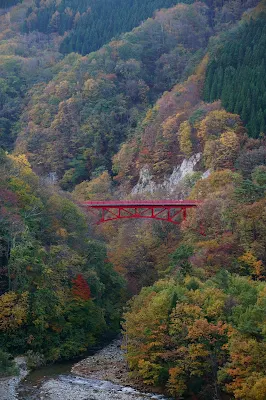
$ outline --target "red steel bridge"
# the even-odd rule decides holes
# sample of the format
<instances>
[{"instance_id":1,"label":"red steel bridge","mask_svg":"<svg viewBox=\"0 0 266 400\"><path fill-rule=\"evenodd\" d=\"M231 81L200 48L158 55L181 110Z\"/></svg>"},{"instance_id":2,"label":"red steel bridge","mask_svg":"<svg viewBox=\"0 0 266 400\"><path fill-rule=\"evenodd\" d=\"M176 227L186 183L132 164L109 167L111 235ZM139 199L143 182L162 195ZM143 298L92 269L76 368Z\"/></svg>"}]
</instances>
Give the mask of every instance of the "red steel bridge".
<instances>
[{"instance_id":1,"label":"red steel bridge","mask_svg":"<svg viewBox=\"0 0 266 400\"><path fill-rule=\"evenodd\" d=\"M124 201L114 200L112 201L88 201L81 203L81 206L91 212L99 218L97 223L100 224L105 222L123 219L131 219L135 218L140 219L152 219L166 221L178 225L187 219L187 211L198 206L200 202L192 201L162 200L134 200Z\"/></svg>"}]
</instances>

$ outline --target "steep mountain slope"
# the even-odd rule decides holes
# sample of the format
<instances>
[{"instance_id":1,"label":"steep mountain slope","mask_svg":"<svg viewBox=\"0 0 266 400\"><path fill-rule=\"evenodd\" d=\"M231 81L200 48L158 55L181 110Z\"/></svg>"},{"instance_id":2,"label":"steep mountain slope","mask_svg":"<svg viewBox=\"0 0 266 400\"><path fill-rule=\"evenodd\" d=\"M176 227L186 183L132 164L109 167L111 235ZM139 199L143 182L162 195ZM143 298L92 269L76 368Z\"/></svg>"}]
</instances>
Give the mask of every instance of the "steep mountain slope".
<instances>
[{"instance_id":1,"label":"steep mountain slope","mask_svg":"<svg viewBox=\"0 0 266 400\"><path fill-rule=\"evenodd\" d=\"M252 137L257 137L266 131L266 79L265 75L266 63L266 57L265 53L266 45L266 16L262 15L257 19L243 22L237 29L223 37L213 50L207 72L204 90L204 99L210 102L221 99L223 106L229 111L239 114L247 126L249 133Z\"/></svg>"},{"instance_id":2,"label":"steep mountain slope","mask_svg":"<svg viewBox=\"0 0 266 400\"><path fill-rule=\"evenodd\" d=\"M110 334L116 332L119 327L120 302L123 297L123 279L113 270L112 266L106 259L106 251L104 245L89 238L87 231L88 222L82 212L68 197L39 179L32 171L24 156L8 156L1 150L0 157L0 327L0 348L13 354L20 354L29 351L42 361L47 360L54 361L60 358L69 358L84 352L89 347L99 341L105 333Z\"/></svg>"},{"instance_id":3,"label":"steep mountain slope","mask_svg":"<svg viewBox=\"0 0 266 400\"><path fill-rule=\"evenodd\" d=\"M17 3L21 3L23 1L21 0L1 0L0 3L0 8L5 8L5 9L13 6L17 4Z\"/></svg>"},{"instance_id":4,"label":"steep mountain slope","mask_svg":"<svg viewBox=\"0 0 266 400\"><path fill-rule=\"evenodd\" d=\"M143 21L152 16L154 11L163 8L168 8L179 3L192 4L194 0L152 0L147 0L143 1L139 0L84 0L77 2L73 0L57 0L45 1L35 0L33 6L29 8L23 28L24 32L28 32L36 30L45 33L57 32L61 35L70 31L69 35L64 39L61 48L62 53L78 52L84 55L92 51L98 50L102 46L121 33L129 31L140 24ZM210 8L209 18L216 23L226 23L227 25L239 19L243 11L249 7L253 6L258 2L255 0L246 0L241 2L228 0L222 1L203 0Z\"/></svg>"},{"instance_id":5,"label":"steep mountain slope","mask_svg":"<svg viewBox=\"0 0 266 400\"><path fill-rule=\"evenodd\" d=\"M61 36L66 32L71 31L71 33L63 42L61 46L61 52L68 53L75 51L84 54L97 50L103 45L107 43L114 37L123 32L129 31L151 16L155 10L163 7L167 8L172 6L178 2L174 0L158 0L154 1L126 0L127 1L113 0L109 1L103 0L98 1L92 0L85 0L77 2L72 0L63 0L59 2L55 1L45 2L35 1L35 5L28 10L28 17L24 24L24 31L28 31L38 30L44 33L58 32Z\"/></svg>"},{"instance_id":6,"label":"steep mountain slope","mask_svg":"<svg viewBox=\"0 0 266 400\"><path fill-rule=\"evenodd\" d=\"M126 314L124 327L128 346L128 362L135 376L147 384L162 386L171 395L178 399L184 396L195 396L201 400L222 398L222 391L229 393L234 399L249 400L265 399L266 394L265 379L266 373L263 360L265 356L266 254L265 250L266 220L266 151L265 140L248 139L242 130L239 117L222 110L216 110L208 113L200 123L200 135L204 141L204 162L212 162L212 171L207 178L190 179L190 198L200 200L200 205L195 212L191 212L177 236L177 247L168 260L164 257L164 269L156 259L159 275L164 278L151 287L145 288L132 301ZM125 228L121 227L116 235L116 245L120 250L119 256L113 255L115 265L127 258L135 265L120 233ZM154 253L169 244L167 234L162 240L157 231L157 245L148 247L145 258L141 253L141 265L147 265ZM138 238L139 249L155 236L146 225ZM147 267L142 280L153 270ZM231 163L237 157L237 172ZM113 246L112 231L108 240Z\"/></svg>"},{"instance_id":7,"label":"steep mountain slope","mask_svg":"<svg viewBox=\"0 0 266 400\"><path fill-rule=\"evenodd\" d=\"M212 279L204 280L194 277L161 280L151 287L143 289L140 295L131 301L130 310L126 315L125 331L127 339L127 356L130 368L134 370L134 377L141 377L147 385L165 385L168 394L176 399L187 398L196 398L200 400L224 399L221 388L226 389L232 399L251 400L265 399L265 384L265 334L263 321L266 310L265 303L265 283L254 282L244 277L232 275L224 271Z\"/></svg>"},{"instance_id":8,"label":"steep mountain slope","mask_svg":"<svg viewBox=\"0 0 266 400\"><path fill-rule=\"evenodd\" d=\"M210 36L231 24L244 9L258 2L245 2L241 4L212 2L208 6L203 3L196 2L190 5L180 4L173 8L156 12L154 19L149 19L138 28L105 46L100 50L85 57L72 54L65 58L54 71L60 71L48 85L37 86L29 94L29 104L22 115L17 148L27 154L35 169L42 174L56 173L63 188L71 188L76 184L106 169L110 172L112 166L111 159L125 140L139 130L139 125L148 107L166 90L171 89L173 85L187 77L206 49Z\"/></svg>"},{"instance_id":9,"label":"steep mountain slope","mask_svg":"<svg viewBox=\"0 0 266 400\"><path fill-rule=\"evenodd\" d=\"M205 170L218 170L224 168L234 168L242 147L247 139L243 125L238 115L229 113L222 109L220 102L204 103L201 99L206 67L208 60L207 56L197 70L184 84L179 84L171 91L164 94L152 109L148 111L139 131L139 135L123 145L120 151L114 158L114 171L116 175L114 179L124 187L126 191L130 191L137 182L139 176L141 176L139 184L134 188L133 192L148 193L155 190L155 195L164 197L170 194L168 186L164 188L161 184L173 171L176 166L187 165L187 173L196 173L191 176L192 184L194 179L198 179ZM180 172L181 190L178 194L178 178L176 184L176 192L173 184L171 196L184 196L184 184L181 180L185 176ZM145 170L150 175L146 177L147 181L145 186L142 176ZM159 185L152 187L149 183L150 176Z\"/></svg>"},{"instance_id":10,"label":"steep mountain slope","mask_svg":"<svg viewBox=\"0 0 266 400\"><path fill-rule=\"evenodd\" d=\"M27 154L34 167L41 173L56 172L64 187L68 187L92 176L93 172L106 169L111 170L111 159L123 141L134 132L138 123L150 103L175 82L186 76L206 46L211 32L207 6L201 3L196 3L190 6L179 5L171 9L158 12L154 19L150 19L130 33L124 35L120 40L112 42L97 52L85 57L73 54L65 58L55 69L59 72L49 84L36 86L29 94L29 104L21 119L21 132L18 137L17 148Z\"/></svg>"},{"instance_id":11,"label":"steep mountain slope","mask_svg":"<svg viewBox=\"0 0 266 400\"><path fill-rule=\"evenodd\" d=\"M50 0L35 2L25 0L1 16L0 49L3 62L0 85L4 100L1 104L3 123L9 123L2 143L11 148L9 132L18 135L15 154L0 153L0 346L13 354L29 351L32 358L53 360L72 357L83 352L105 334L117 331L121 306L125 299L124 286L126 281L127 293L137 295L129 304L124 318L128 349L128 362L134 376L145 384L158 386L177 399L187 396L201 400L223 399L223 391L238 400L264 400L266 396L265 346L266 280L266 144L261 115L264 111L264 42L265 0L254 10L248 10L238 24L242 12L255 5L258 1L211 1L182 4L160 11L131 32L125 34L95 52L85 56L73 53L63 58L58 51L60 43L78 33L83 36L82 17L76 18L77 10L86 10L88 2L56 1ZM93 228L93 219L87 218L73 200L118 198L127 196L191 198L200 201L197 209L189 213L181 226L141 220L112 223ZM39 20L41 30L52 30L48 33L36 31L23 35L19 33L28 8L33 5L24 25ZM60 21L70 35L63 37L58 30ZM56 184L57 179L64 189L74 189L72 194L60 191ZM108 246L90 238L97 234ZM93 24L102 16L94 14ZM242 60L241 65L234 60L236 55ZM249 101L257 105L253 112Z\"/></svg>"},{"instance_id":12,"label":"steep mountain slope","mask_svg":"<svg viewBox=\"0 0 266 400\"><path fill-rule=\"evenodd\" d=\"M128 276L132 270L144 282L149 273L154 273L153 261L157 268L158 277L165 277L152 286L144 288L131 302L125 317L124 331L127 339L128 361L134 376L148 385L160 385L170 395L177 399L188 396L199 399L221 399L225 390L233 399L256 400L266 398L266 372L264 364L265 355L266 271L265 232L266 220L266 157L265 128L256 115L246 117L247 131L237 112L242 107L254 114L252 101L264 110L263 96L264 84L264 53L265 2L261 2L260 7L245 17L240 26L210 44L210 52L188 80L165 93L147 113L136 135L125 143L113 161L115 180L119 182L121 192L141 196L175 196L188 196L201 202L196 211L191 213L176 234L177 247L167 262L163 250L171 244L169 232L145 226L134 237L132 247L128 250L129 242L126 227L119 227L114 241L114 230L105 231L110 247L110 254L115 266L126 265ZM175 191L171 192L165 182L175 167L189 166L189 161L193 168L186 168L187 175L173 184ZM224 110L220 101L207 103L202 100L204 87L215 95L210 100L218 100L217 91L221 90L223 104L230 112ZM140 251L140 264L146 269L142 276L132 266L137 256L133 249L145 247L145 255ZM85 183L76 186L75 195L90 196L94 188L90 181L87 192ZM157 251L164 254L164 264L157 257ZM226 95L230 96L232 109L228 104ZM239 55L242 47L242 56L236 59L234 55ZM241 42L251 45L244 49ZM228 69L224 76L221 68ZM120 248L120 254L112 250Z\"/></svg>"},{"instance_id":13,"label":"steep mountain slope","mask_svg":"<svg viewBox=\"0 0 266 400\"><path fill-rule=\"evenodd\" d=\"M9 7L7 11L2 9L3 13L0 13L0 54L1 58L0 65L0 147L10 151L13 147L19 128L17 124L24 106L24 100L27 92L36 82L49 80L52 77L51 66L59 60L60 55L58 51L59 43L57 38L38 33L37 32L22 36L20 33L21 23L25 18L27 9L32 0L26 0L21 4L20 3L14 8Z\"/></svg>"},{"instance_id":14,"label":"steep mountain slope","mask_svg":"<svg viewBox=\"0 0 266 400\"><path fill-rule=\"evenodd\" d=\"M230 138L229 131L239 130L245 132L243 124L247 126L249 136L258 137L258 131L263 139L264 127L265 102L264 83L264 31L266 19L262 2L260 6L254 13L255 19L245 16L238 26L222 36L222 42L219 36L212 41L209 47L210 51L187 81L174 87L171 91L165 93L147 113L134 137L124 144L113 160L113 171L116 175L114 179L124 187L125 192L131 191L134 186L133 193L155 192L157 196L165 196L169 191L166 176L175 181L175 174L170 175L177 166L181 167L176 173L177 177L183 167L188 166L188 172L222 168L226 165L230 168L238 168L237 154L241 151L241 143L234 139L234 134ZM238 66L238 70L230 66L226 67L229 74L223 74L222 67L216 68L219 64L219 58L226 64L228 58L232 57L232 49L243 48L244 42L238 40L242 32L246 32L249 41L253 43L256 54L241 62L239 58L234 59ZM222 138L223 146L228 146L227 152L214 140L220 128L220 135L224 129L228 129L227 137ZM213 124L213 130L207 139L204 133ZM221 103L216 91L222 90ZM229 125L223 124L221 120L228 118ZM195 155L202 152L201 162ZM205 96L213 102L202 102ZM215 120L221 125L214 130ZM241 124L238 115L239 110L243 118ZM177 192L171 194L183 196L184 192ZM230 56L227 57L226 48L231 50ZM231 113L226 114L222 110L222 106ZM213 97L207 96L211 89ZM230 105L226 96L230 96ZM134 187L139 180L138 186ZM235 100L239 102L234 105Z\"/></svg>"}]
</instances>

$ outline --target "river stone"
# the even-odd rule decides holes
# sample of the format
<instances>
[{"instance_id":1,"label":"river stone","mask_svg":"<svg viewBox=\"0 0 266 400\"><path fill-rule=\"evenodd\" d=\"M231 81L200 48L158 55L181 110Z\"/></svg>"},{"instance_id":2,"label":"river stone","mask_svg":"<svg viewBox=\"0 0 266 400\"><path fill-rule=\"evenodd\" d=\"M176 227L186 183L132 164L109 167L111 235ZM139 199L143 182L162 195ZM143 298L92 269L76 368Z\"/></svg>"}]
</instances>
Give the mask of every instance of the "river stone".
<instances>
[{"instance_id":1,"label":"river stone","mask_svg":"<svg viewBox=\"0 0 266 400\"><path fill-rule=\"evenodd\" d=\"M40 392L40 400L110 400L138 400L159 399L163 399L163 397L152 394L147 394L141 393L129 387L123 387L110 383L112 382L86 379L76 379L72 377L65 377L62 379L53 379L49 380L42 385Z\"/></svg>"}]
</instances>

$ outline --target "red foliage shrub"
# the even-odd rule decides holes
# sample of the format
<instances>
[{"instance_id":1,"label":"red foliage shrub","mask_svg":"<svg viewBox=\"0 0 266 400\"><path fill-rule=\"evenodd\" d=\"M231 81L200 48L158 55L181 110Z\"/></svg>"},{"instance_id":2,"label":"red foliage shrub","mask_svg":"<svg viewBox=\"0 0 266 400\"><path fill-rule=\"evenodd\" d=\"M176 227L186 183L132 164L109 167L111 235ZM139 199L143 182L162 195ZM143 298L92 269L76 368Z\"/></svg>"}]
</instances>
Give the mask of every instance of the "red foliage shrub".
<instances>
[{"instance_id":1,"label":"red foliage shrub","mask_svg":"<svg viewBox=\"0 0 266 400\"><path fill-rule=\"evenodd\" d=\"M85 301L90 299L91 297L91 293L90 288L88 284L84 278L81 274L78 274L76 278L72 280L73 285L72 288L72 292L75 298L81 299L85 300Z\"/></svg>"}]
</instances>

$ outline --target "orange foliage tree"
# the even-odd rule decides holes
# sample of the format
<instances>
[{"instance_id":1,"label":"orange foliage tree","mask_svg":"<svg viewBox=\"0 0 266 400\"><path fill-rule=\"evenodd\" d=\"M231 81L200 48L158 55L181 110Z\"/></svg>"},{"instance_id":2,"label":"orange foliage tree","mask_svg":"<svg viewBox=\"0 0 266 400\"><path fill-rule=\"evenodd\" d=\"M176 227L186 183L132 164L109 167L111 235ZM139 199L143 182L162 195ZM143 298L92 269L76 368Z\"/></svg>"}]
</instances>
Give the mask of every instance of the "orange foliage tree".
<instances>
[{"instance_id":1,"label":"orange foliage tree","mask_svg":"<svg viewBox=\"0 0 266 400\"><path fill-rule=\"evenodd\" d=\"M72 288L72 292L74 296L74 298L79 299L81 299L85 301L90 299L91 297L91 293L90 288L87 282L81 274L78 274L75 279L72 280L73 285Z\"/></svg>"}]
</instances>

